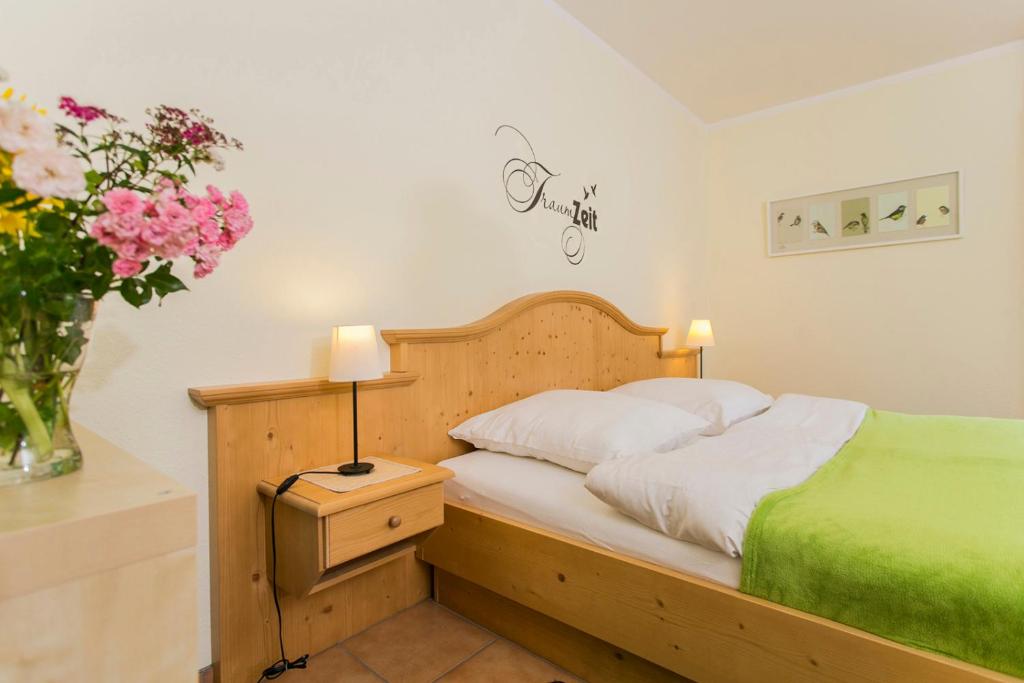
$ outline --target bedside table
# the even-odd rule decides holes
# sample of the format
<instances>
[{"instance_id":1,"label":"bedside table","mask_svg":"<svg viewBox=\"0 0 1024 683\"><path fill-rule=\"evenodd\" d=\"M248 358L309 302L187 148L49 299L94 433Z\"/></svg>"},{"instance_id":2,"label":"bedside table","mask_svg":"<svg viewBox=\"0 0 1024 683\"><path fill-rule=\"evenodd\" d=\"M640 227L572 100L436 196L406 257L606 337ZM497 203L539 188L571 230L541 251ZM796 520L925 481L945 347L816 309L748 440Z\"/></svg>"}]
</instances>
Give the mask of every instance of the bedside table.
<instances>
[{"instance_id":1,"label":"bedside table","mask_svg":"<svg viewBox=\"0 0 1024 683\"><path fill-rule=\"evenodd\" d=\"M388 455L373 457L418 468L420 471L346 492L335 492L300 479L277 500L277 586L296 597L304 597L415 551L418 543L444 521L443 481L454 476L450 470L433 464ZM280 480L259 482L258 491L263 496L266 513L267 549L270 547L270 505ZM269 565L271 557L267 552L268 577L272 575Z\"/></svg>"}]
</instances>

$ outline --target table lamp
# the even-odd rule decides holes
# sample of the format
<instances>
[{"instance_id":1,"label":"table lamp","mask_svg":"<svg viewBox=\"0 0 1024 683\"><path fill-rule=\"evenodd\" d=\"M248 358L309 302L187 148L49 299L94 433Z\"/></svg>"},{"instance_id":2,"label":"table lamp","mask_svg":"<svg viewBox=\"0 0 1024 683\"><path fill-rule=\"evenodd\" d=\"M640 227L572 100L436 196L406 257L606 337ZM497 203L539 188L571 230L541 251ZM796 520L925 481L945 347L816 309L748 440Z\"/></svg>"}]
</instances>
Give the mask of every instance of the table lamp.
<instances>
[{"instance_id":1,"label":"table lamp","mask_svg":"<svg viewBox=\"0 0 1024 683\"><path fill-rule=\"evenodd\" d=\"M700 351L699 358L699 377L703 378L703 347L715 347L715 342L712 327L709 320L696 320L692 320L686 340L686 345L692 347L699 347Z\"/></svg>"},{"instance_id":2,"label":"table lamp","mask_svg":"<svg viewBox=\"0 0 1024 683\"><path fill-rule=\"evenodd\" d=\"M333 327L332 334L329 382L352 382L352 399L353 461L339 466L338 471L343 475L351 476L367 474L373 470L373 463L358 462L358 431L357 390L358 382L382 377L375 327L371 325Z\"/></svg>"}]
</instances>

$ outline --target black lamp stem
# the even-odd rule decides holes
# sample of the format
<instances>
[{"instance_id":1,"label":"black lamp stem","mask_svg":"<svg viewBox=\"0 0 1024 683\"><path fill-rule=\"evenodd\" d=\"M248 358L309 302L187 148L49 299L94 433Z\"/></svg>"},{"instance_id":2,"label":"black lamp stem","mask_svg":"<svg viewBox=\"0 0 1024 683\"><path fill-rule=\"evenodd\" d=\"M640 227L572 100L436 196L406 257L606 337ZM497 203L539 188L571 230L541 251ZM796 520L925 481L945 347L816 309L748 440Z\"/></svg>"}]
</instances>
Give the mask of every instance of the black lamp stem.
<instances>
[{"instance_id":1,"label":"black lamp stem","mask_svg":"<svg viewBox=\"0 0 1024 683\"><path fill-rule=\"evenodd\" d=\"M358 425L357 394L357 381L352 381L352 406L353 458L352 462L343 464L338 467L338 471L343 475L350 476L362 475L367 474L374 470L374 464L371 462L360 463L358 457Z\"/></svg>"},{"instance_id":2,"label":"black lamp stem","mask_svg":"<svg viewBox=\"0 0 1024 683\"><path fill-rule=\"evenodd\" d=\"M703 378L703 346L699 346L699 378Z\"/></svg>"},{"instance_id":3,"label":"black lamp stem","mask_svg":"<svg viewBox=\"0 0 1024 683\"><path fill-rule=\"evenodd\" d=\"M353 463L358 464L358 428L357 405L357 381L352 381L352 397L353 419L352 427L353 431Z\"/></svg>"}]
</instances>

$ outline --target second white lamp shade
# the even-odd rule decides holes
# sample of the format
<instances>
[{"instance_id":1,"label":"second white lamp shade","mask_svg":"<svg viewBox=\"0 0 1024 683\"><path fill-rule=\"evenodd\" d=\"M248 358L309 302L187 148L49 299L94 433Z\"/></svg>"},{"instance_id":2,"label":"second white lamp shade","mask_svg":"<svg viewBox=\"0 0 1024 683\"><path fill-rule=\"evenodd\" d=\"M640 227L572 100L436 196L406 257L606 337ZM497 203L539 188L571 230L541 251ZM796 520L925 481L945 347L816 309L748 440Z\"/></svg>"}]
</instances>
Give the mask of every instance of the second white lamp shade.
<instances>
[{"instance_id":1,"label":"second white lamp shade","mask_svg":"<svg viewBox=\"0 0 1024 683\"><path fill-rule=\"evenodd\" d=\"M709 320L704 320L696 319L692 321L686 340L686 345L690 347L711 347L715 345L713 331Z\"/></svg>"},{"instance_id":2,"label":"second white lamp shade","mask_svg":"<svg viewBox=\"0 0 1024 683\"><path fill-rule=\"evenodd\" d=\"M378 351L377 334L373 325L356 325L354 326L335 326L332 331L329 379L332 382L355 382L379 378L383 375Z\"/></svg>"}]
</instances>

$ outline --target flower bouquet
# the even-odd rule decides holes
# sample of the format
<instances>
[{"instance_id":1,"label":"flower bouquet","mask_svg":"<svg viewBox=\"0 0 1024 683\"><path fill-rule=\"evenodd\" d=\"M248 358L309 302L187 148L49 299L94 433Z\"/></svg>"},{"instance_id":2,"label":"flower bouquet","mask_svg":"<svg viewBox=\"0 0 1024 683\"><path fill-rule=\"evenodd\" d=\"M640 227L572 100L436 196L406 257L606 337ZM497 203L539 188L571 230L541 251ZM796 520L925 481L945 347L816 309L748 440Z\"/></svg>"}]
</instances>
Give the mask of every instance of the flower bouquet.
<instances>
[{"instance_id":1,"label":"flower bouquet","mask_svg":"<svg viewBox=\"0 0 1024 683\"><path fill-rule=\"evenodd\" d=\"M61 121L52 122L44 109L28 105L9 89L0 96L0 485L56 476L79 469L82 457L70 428L68 411L72 388L81 366L97 302L114 291L135 308L187 287L173 272L175 263L190 262L195 278L207 277L217 266L222 255L250 231L253 224L245 198L238 192L224 193L211 185L196 195L186 185L201 164L222 168L221 150L242 148L241 143L220 133L200 111L161 106L148 110L144 129L135 130L123 119L99 107L82 105L69 97L60 98Z\"/></svg>"}]
</instances>

